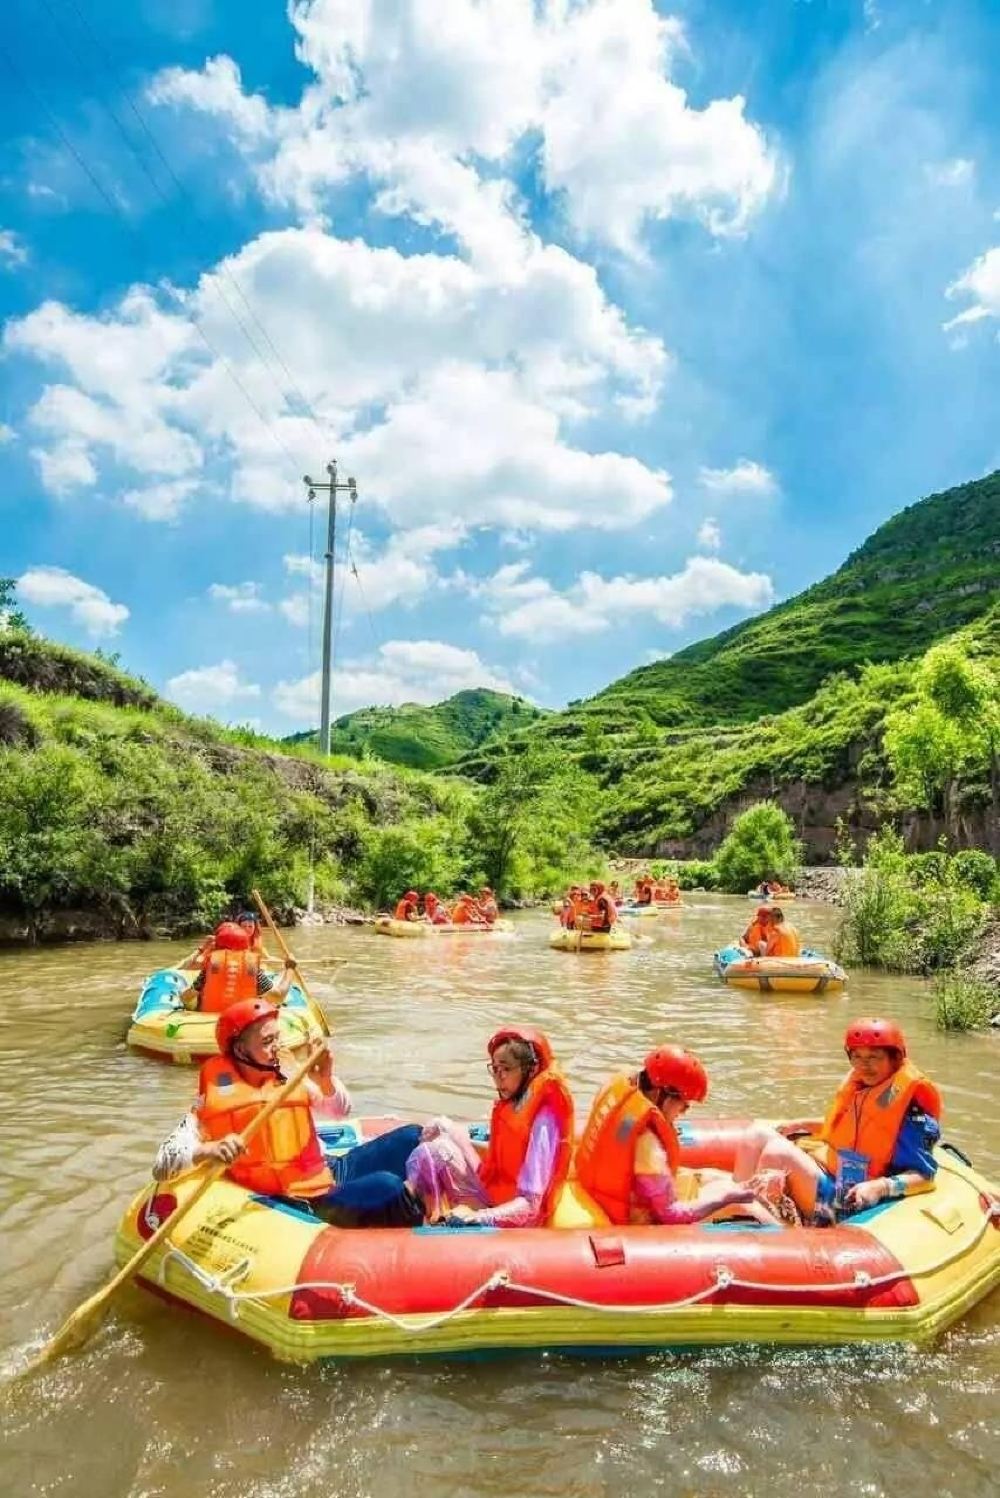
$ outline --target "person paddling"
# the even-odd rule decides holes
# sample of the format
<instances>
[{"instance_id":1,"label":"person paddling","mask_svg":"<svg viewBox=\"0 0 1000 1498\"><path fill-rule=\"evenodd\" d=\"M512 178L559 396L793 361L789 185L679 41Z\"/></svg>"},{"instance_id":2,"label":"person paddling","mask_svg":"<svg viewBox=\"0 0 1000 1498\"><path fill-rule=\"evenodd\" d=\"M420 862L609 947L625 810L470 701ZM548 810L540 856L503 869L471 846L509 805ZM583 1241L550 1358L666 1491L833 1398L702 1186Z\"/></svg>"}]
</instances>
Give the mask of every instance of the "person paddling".
<instances>
[{"instance_id":1,"label":"person paddling","mask_svg":"<svg viewBox=\"0 0 1000 1498\"><path fill-rule=\"evenodd\" d=\"M418 1226L425 1216L422 1201L405 1179L406 1161L421 1139L418 1125L402 1126L357 1146L331 1163L326 1161L312 1116L312 1107L325 1099L324 1111L342 1115L350 1111L350 1097L333 1076L332 1056L327 1049L315 1068L315 1075L292 1092L245 1148L239 1134L283 1084L278 1010L265 999L249 999L232 1006L218 1019L215 1032L220 1053L201 1067L198 1096L187 1115L158 1150L152 1170L154 1181L167 1181L197 1165L211 1161L225 1163L228 1177L252 1192L292 1203L338 1227Z\"/></svg>"},{"instance_id":2,"label":"person paddling","mask_svg":"<svg viewBox=\"0 0 1000 1498\"><path fill-rule=\"evenodd\" d=\"M282 975L276 980L263 970L259 954L250 950L247 932L235 922L225 922L218 927L214 936L212 950L206 953L204 965L187 989L182 992L181 1001L186 1008L199 1010L206 1013L221 1013L231 1005L241 1000L271 996L272 1001L280 1003L287 993L295 973L296 965L293 958L285 959Z\"/></svg>"},{"instance_id":3,"label":"person paddling","mask_svg":"<svg viewBox=\"0 0 1000 1498\"><path fill-rule=\"evenodd\" d=\"M777 906L771 906L769 928L765 955L769 957L798 957L802 951L797 929L786 920L783 910Z\"/></svg>"}]
</instances>

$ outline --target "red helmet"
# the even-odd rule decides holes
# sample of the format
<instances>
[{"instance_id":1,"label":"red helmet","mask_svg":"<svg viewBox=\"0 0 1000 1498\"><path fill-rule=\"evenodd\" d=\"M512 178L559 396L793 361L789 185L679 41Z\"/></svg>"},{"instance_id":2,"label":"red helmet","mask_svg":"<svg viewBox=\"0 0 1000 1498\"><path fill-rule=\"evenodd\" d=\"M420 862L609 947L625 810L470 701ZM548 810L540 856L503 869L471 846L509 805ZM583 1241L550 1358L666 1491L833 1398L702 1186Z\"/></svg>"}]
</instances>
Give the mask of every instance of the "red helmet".
<instances>
[{"instance_id":1,"label":"red helmet","mask_svg":"<svg viewBox=\"0 0 1000 1498\"><path fill-rule=\"evenodd\" d=\"M509 1041L521 1041L530 1045L534 1051L539 1069L545 1070L553 1064L553 1054L551 1045L547 1037L541 1031L529 1026L507 1026L494 1033L488 1042L488 1053L491 1059L497 1048Z\"/></svg>"},{"instance_id":2,"label":"red helmet","mask_svg":"<svg viewBox=\"0 0 1000 1498\"><path fill-rule=\"evenodd\" d=\"M482 886L479 893L491 896L493 895L493 890L487 886Z\"/></svg>"},{"instance_id":3,"label":"red helmet","mask_svg":"<svg viewBox=\"0 0 1000 1498\"><path fill-rule=\"evenodd\" d=\"M425 905L435 905L439 903L437 895L432 891L425 893L424 900Z\"/></svg>"},{"instance_id":4,"label":"red helmet","mask_svg":"<svg viewBox=\"0 0 1000 1498\"><path fill-rule=\"evenodd\" d=\"M708 1076L702 1063L691 1053L679 1046L668 1045L659 1047L647 1055L642 1066L654 1086L676 1091L688 1102L702 1102L707 1098L709 1087Z\"/></svg>"},{"instance_id":5,"label":"red helmet","mask_svg":"<svg viewBox=\"0 0 1000 1498\"><path fill-rule=\"evenodd\" d=\"M863 1046L893 1050L897 1051L901 1058L906 1057L907 1051L905 1036L900 1028L895 1022L878 1018L864 1018L852 1022L845 1033L844 1044L846 1053Z\"/></svg>"},{"instance_id":6,"label":"red helmet","mask_svg":"<svg viewBox=\"0 0 1000 1498\"><path fill-rule=\"evenodd\" d=\"M278 1018L278 1011L274 1004L266 999L258 997L239 1001L233 1004L220 1015L216 1025L215 1036L218 1049L223 1055L227 1054L232 1044L245 1029L258 1022L270 1018Z\"/></svg>"},{"instance_id":7,"label":"red helmet","mask_svg":"<svg viewBox=\"0 0 1000 1498\"><path fill-rule=\"evenodd\" d=\"M418 901L419 897L418 893L414 890L409 890L404 894L404 899L408 901Z\"/></svg>"},{"instance_id":8,"label":"red helmet","mask_svg":"<svg viewBox=\"0 0 1000 1498\"><path fill-rule=\"evenodd\" d=\"M766 918L769 919L771 914L771 906L758 906L756 913L756 918L758 921Z\"/></svg>"},{"instance_id":9,"label":"red helmet","mask_svg":"<svg viewBox=\"0 0 1000 1498\"><path fill-rule=\"evenodd\" d=\"M601 881L597 880L593 880L590 884L590 890L597 895L604 893L606 888L605 884Z\"/></svg>"},{"instance_id":10,"label":"red helmet","mask_svg":"<svg viewBox=\"0 0 1000 1498\"><path fill-rule=\"evenodd\" d=\"M241 926L234 922L224 922L217 927L214 936L214 946L218 949L236 951L249 950L250 940L248 934Z\"/></svg>"}]
</instances>

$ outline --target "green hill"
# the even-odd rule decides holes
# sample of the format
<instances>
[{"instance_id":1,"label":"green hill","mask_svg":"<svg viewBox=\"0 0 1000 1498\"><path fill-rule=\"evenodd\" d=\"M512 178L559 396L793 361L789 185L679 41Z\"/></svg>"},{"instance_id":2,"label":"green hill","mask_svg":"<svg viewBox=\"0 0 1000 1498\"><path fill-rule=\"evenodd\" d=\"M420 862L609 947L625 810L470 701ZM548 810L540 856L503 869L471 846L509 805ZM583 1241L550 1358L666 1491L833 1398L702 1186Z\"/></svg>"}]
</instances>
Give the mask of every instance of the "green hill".
<instances>
[{"instance_id":1,"label":"green hill","mask_svg":"<svg viewBox=\"0 0 1000 1498\"><path fill-rule=\"evenodd\" d=\"M594 697L587 706L614 714L624 707L647 714L661 727L746 721L804 702L829 674L871 661L889 661L920 653L936 640L981 616L1000 595L1000 471L988 477L933 496L908 507L884 524L830 577L758 617L629 674Z\"/></svg>"},{"instance_id":2,"label":"green hill","mask_svg":"<svg viewBox=\"0 0 1000 1498\"><path fill-rule=\"evenodd\" d=\"M373 755L387 762L420 769L442 769L482 746L513 731L528 726L543 716L543 712L522 698L480 688L460 691L443 702L431 706L409 703L396 707L368 707L336 719L331 730L331 751L358 757ZM316 732L293 734L286 742L316 744Z\"/></svg>"},{"instance_id":3,"label":"green hill","mask_svg":"<svg viewBox=\"0 0 1000 1498\"><path fill-rule=\"evenodd\" d=\"M733 812L757 796L775 797L792 813L813 857L829 854L838 816L863 834L887 814L908 813L894 798L880 740L883 717L910 692L915 663L931 645L955 635L995 669L1000 663L1000 472L913 504L886 523L829 578L752 620L628 675L585 702L576 703L507 740L511 750L546 744L593 775L600 798L602 841L617 853L702 854L717 845ZM970 789L968 840L987 843L981 787ZM489 780L496 751L487 749L458 762L458 771ZM931 834L912 816L912 841Z\"/></svg>"}]
</instances>

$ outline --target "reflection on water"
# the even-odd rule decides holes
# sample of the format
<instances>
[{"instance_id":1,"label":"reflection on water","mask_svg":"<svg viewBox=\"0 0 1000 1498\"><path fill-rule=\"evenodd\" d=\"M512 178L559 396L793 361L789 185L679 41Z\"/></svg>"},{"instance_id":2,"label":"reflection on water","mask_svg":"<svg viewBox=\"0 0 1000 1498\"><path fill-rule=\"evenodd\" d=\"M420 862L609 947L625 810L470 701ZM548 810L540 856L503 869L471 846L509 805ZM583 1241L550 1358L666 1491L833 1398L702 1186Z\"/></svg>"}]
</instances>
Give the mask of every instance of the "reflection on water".
<instances>
[{"instance_id":1,"label":"reflection on water","mask_svg":"<svg viewBox=\"0 0 1000 1498\"><path fill-rule=\"evenodd\" d=\"M1000 1295L989 1298L930 1353L901 1348L822 1350L719 1349L597 1363L544 1355L472 1362L423 1360L299 1369L285 1367L211 1325L129 1289L90 1348L7 1397L0 1494L237 1498L488 1495L593 1498L622 1494L772 1495L996 1494L1000 1449ZM902 1021L914 1056L945 1090L947 1135L1000 1180L1000 1111L995 1100L1000 1034L943 1036L934 1029L927 989L916 980L854 974L847 995L832 998L764 997L724 989L712 976L710 954L745 924L747 902L697 895L688 908L642 928L651 938L630 953L579 957L547 950L548 919L525 914L514 938L394 942L359 930L295 932L293 942L336 1026L339 1065L359 1109L483 1116L490 1103L483 1063L485 1038L502 1021L532 1021L549 1031L582 1111L610 1069L636 1064L652 1041L677 1040L699 1051L713 1085L706 1112L815 1114L844 1072L840 1040L848 1017L874 1011ZM0 1043L6 1094L0 1121L0 1313L8 1355L60 1319L110 1272L113 1228L126 1198L144 1181L155 1146L190 1101L195 1073L133 1056L122 1045L127 1017L144 972L182 956L184 944L77 947L0 956ZM836 913L803 904L795 921L812 945L828 944Z\"/></svg>"}]
</instances>

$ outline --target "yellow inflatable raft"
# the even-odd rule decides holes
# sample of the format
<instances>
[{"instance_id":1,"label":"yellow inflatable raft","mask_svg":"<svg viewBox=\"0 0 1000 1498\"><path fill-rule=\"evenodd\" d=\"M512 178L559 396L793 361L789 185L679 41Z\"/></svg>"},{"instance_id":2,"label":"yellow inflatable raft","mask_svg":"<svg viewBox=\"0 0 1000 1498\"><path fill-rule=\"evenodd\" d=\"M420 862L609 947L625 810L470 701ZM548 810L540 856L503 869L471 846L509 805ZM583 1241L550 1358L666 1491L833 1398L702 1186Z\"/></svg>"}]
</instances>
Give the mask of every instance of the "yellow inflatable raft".
<instances>
[{"instance_id":1,"label":"yellow inflatable raft","mask_svg":"<svg viewBox=\"0 0 1000 1498\"><path fill-rule=\"evenodd\" d=\"M421 939L452 936L485 936L509 934L514 930L511 921L499 919L492 925L459 924L435 925L421 921L403 921L387 916L378 916L373 927L376 934L405 939Z\"/></svg>"},{"instance_id":2,"label":"yellow inflatable raft","mask_svg":"<svg viewBox=\"0 0 1000 1498\"><path fill-rule=\"evenodd\" d=\"M182 1064L198 1065L218 1053L215 1041L215 1027L219 1015L186 1009L180 997L196 976L196 970L169 968L155 972L147 979L130 1022L126 1040L129 1047L145 1055ZM322 1010L308 999L297 985L293 984L279 1010L283 1041L292 1050L329 1033L329 1027Z\"/></svg>"},{"instance_id":3,"label":"yellow inflatable raft","mask_svg":"<svg viewBox=\"0 0 1000 1498\"><path fill-rule=\"evenodd\" d=\"M728 986L767 993L831 994L842 992L847 983L847 974L838 964L818 953L806 950L798 957L750 957L735 945L715 954L716 971Z\"/></svg>"},{"instance_id":4,"label":"yellow inflatable raft","mask_svg":"<svg viewBox=\"0 0 1000 1498\"><path fill-rule=\"evenodd\" d=\"M616 1357L630 1350L742 1344L834 1345L881 1341L925 1343L940 1334L1000 1283L1000 1203L995 1189L949 1146L940 1146L934 1192L880 1204L832 1227L771 1227L732 1221L681 1226L608 1227L598 1210L590 1221L558 1228L477 1231L449 1228L337 1230L299 1209L254 1195L224 1178L213 1184L140 1270L137 1283L172 1303L189 1306L285 1360L305 1363L320 1359L519 1350L606 1351ZM116 1232L115 1257L123 1265L166 1216L191 1196L202 1175L195 1171L175 1182L147 1188L128 1206ZM348 1121L332 1151L386 1128L391 1120ZM725 1162L726 1149L692 1147L682 1129L682 1159ZM718 1121L715 1142L724 1145L727 1127L746 1126Z\"/></svg>"},{"instance_id":5,"label":"yellow inflatable raft","mask_svg":"<svg viewBox=\"0 0 1000 1498\"><path fill-rule=\"evenodd\" d=\"M620 927L615 927L609 932L593 932L570 929L559 929L550 935L549 946L555 950L571 952L621 951L630 949L634 943L631 934Z\"/></svg>"}]
</instances>

